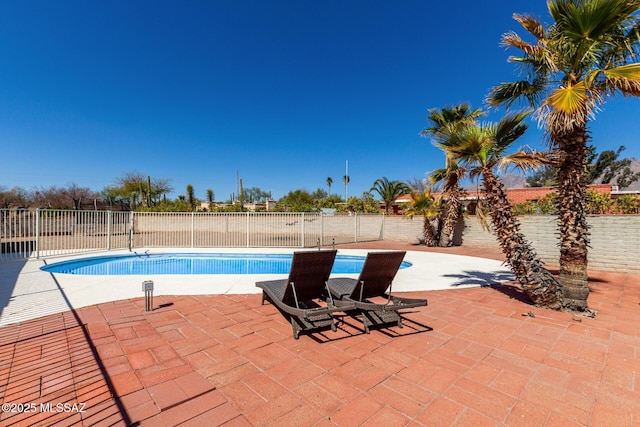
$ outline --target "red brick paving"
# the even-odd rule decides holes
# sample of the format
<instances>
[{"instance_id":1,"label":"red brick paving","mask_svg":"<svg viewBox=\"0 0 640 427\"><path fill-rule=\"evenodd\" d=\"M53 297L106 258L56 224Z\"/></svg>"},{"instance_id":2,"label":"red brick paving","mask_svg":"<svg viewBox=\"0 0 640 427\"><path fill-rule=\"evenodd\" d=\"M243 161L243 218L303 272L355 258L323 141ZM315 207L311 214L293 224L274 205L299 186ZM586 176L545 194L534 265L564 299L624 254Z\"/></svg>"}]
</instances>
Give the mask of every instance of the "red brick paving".
<instances>
[{"instance_id":1,"label":"red brick paving","mask_svg":"<svg viewBox=\"0 0 640 427\"><path fill-rule=\"evenodd\" d=\"M156 296L156 310L145 313L143 299L116 301L0 328L0 397L3 403L33 403L36 412L0 414L0 425L107 425L193 426L208 425L242 426L253 425L358 425L545 426L596 425L627 426L640 425L640 275L590 272L591 284L590 307L599 312L595 320L528 306L517 286L507 284L490 287L413 293L429 299L429 305L406 314L405 328L391 327L364 335L357 320L342 316L338 332L322 331L293 340L290 325L272 305L260 305L260 295L194 296ZM501 259L500 252L464 247L437 251ZM424 249L414 246L383 242L358 247ZM69 412L57 412L56 403L69 404ZM84 412L76 412L72 404L84 405Z\"/></svg>"}]
</instances>

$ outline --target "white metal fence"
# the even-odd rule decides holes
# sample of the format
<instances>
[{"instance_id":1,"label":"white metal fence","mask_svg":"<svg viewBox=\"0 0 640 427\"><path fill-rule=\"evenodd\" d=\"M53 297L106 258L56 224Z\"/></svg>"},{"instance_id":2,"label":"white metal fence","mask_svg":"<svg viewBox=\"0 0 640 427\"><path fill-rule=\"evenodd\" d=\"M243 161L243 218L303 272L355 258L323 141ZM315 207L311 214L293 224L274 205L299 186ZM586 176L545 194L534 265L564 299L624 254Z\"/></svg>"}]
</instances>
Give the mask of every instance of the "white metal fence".
<instances>
[{"instance_id":1,"label":"white metal fence","mask_svg":"<svg viewBox=\"0 0 640 427\"><path fill-rule=\"evenodd\" d=\"M0 209L0 232L1 260L20 259L101 250L153 247L185 248L232 247L308 247L364 241L382 240L384 236L384 215L372 214L335 215L328 216L318 213L205 213L201 212L185 213L158 213L58 210L28 210Z\"/></svg>"}]
</instances>

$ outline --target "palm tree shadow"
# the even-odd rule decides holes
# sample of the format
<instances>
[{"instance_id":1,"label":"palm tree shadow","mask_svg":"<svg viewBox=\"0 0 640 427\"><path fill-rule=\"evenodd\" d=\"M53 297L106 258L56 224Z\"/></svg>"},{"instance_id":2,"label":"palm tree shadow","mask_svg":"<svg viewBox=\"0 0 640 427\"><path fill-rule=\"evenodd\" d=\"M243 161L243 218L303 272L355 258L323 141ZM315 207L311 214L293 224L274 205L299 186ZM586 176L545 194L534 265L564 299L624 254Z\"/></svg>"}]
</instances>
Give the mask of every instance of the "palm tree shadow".
<instances>
[{"instance_id":1,"label":"palm tree shadow","mask_svg":"<svg viewBox=\"0 0 640 427\"><path fill-rule=\"evenodd\" d=\"M502 293L510 298L518 301L528 305L534 305L532 301L521 288L514 282L509 283L502 283L489 285L489 287L497 291Z\"/></svg>"},{"instance_id":2,"label":"palm tree shadow","mask_svg":"<svg viewBox=\"0 0 640 427\"><path fill-rule=\"evenodd\" d=\"M495 271L491 272L481 271L463 271L462 273L445 275L445 277L451 277L461 279L451 285L453 286L462 286L477 285L483 287L488 287L502 293L512 299L517 300L525 304L533 305L533 303L523 290L518 286L512 273L507 271Z\"/></svg>"},{"instance_id":3,"label":"palm tree shadow","mask_svg":"<svg viewBox=\"0 0 640 427\"><path fill-rule=\"evenodd\" d=\"M469 270L454 274L446 274L442 276L459 280L450 285L454 287L465 286L478 286L485 287L504 282L510 282L514 280L514 275L510 272L502 270L489 272L485 271L478 271Z\"/></svg>"}]
</instances>

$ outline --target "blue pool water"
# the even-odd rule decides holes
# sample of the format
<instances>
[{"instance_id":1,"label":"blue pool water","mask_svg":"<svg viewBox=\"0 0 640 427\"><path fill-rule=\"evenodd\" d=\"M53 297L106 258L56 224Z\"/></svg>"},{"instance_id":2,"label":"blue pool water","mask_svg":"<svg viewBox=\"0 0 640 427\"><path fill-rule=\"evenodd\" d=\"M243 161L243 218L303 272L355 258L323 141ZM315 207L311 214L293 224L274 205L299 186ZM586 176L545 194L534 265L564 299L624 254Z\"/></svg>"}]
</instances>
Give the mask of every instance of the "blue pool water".
<instances>
[{"instance_id":1,"label":"blue pool water","mask_svg":"<svg viewBox=\"0 0 640 427\"><path fill-rule=\"evenodd\" d=\"M145 254L102 256L83 258L55 263L41 267L42 270L53 273L84 275L185 275L208 274L288 274L291 266L292 254L243 254L163 253L161 254ZM337 255L332 270L332 274L356 274L360 272L364 263L365 257ZM410 267L411 263L404 261L400 268Z\"/></svg>"}]
</instances>

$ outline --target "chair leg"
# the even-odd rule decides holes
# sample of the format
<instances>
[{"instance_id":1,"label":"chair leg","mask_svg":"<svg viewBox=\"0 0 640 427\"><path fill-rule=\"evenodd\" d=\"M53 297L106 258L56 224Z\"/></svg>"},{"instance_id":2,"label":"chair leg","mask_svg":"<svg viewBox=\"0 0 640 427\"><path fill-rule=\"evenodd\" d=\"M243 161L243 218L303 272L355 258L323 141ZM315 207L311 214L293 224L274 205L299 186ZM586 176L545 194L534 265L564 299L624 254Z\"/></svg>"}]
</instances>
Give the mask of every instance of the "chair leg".
<instances>
[{"instance_id":1,"label":"chair leg","mask_svg":"<svg viewBox=\"0 0 640 427\"><path fill-rule=\"evenodd\" d=\"M337 332L337 324L334 317L330 315L325 315L323 316L306 318L298 317L294 315L290 315L290 320L292 327L294 339L298 339L300 331L321 329L322 328L331 327L332 331Z\"/></svg>"},{"instance_id":2,"label":"chair leg","mask_svg":"<svg viewBox=\"0 0 640 427\"><path fill-rule=\"evenodd\" d=\"M263 290L262 295L261 305L264 305L265 299L265 293Z\"/></svg>"},{"instance_id":3,"label":"chair leg","mask_svg":"<svg viewBox=\"0 0 640 427\"><path fill-rule=\"evenodd\" d=\"M368 334L370 333L370 327L369 329L370 323L370 322L365 312L362 313L362 314L364 329L365 329L365 333Z\"/></svg>"},{"instance_id":4,"label":"chair leg","mask_svg":"<svg viewBox=\"0 0 640 427\"><path fill-rule=\"evenodd\" d=\"M403 327L402 318L399 313L395 311L375 310L362 310L361 312L363 324L365 329L365 333L370 333L370 327L373 326L395 324L401 328Z\"/></svg>"},{"instance_id":5,"label":"chair leg","mask_svg":"<svg viewBox=\"0 0 640 427\"><path fill-rule=\"evenodd\" d=\"M298 326L293 317L291 319L293 334L294 339L298 340L299 338L300 327Z\"/></svg>"}]
</instances>

